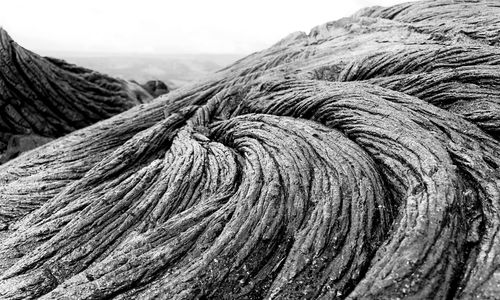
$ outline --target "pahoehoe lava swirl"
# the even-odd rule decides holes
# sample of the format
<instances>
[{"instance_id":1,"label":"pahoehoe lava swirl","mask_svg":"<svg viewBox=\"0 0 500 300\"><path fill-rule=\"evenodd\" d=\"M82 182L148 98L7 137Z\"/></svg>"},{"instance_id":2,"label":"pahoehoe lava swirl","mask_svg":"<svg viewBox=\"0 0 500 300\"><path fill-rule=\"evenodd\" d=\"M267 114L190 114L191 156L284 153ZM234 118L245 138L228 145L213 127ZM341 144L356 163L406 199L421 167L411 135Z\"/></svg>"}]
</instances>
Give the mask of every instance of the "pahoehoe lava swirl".
<instances>
[{"instance_id":1,"label":"pahoehoe lava swirl","mask_svg":"<svg viewBox=\"0 0 500 300\"><path fill-rule=\"evenodd\" d=\"M73 133L26 153L0 166L0 299L345 299L499 299L500 292L500 6L497 1L457 1L439 0L364 9L353 16L316 27L309 34L295 33L266 50L250 55L210 77Z\"/></svg>"}]
</instances>

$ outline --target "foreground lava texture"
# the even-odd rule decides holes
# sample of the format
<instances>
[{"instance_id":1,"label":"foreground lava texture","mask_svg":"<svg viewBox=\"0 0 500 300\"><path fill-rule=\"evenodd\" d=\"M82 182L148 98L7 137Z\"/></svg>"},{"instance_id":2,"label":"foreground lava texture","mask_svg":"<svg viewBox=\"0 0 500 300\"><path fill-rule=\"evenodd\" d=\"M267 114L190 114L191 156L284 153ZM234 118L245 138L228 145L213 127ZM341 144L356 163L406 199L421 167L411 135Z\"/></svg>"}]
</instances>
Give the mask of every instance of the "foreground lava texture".
<instances>
[{"instance_id":1,"label":"foreground lava texture","mask_svg":"<svg viewBox=\"0 0 500 300\"><path fill-rule=\"evenodd\" d=\"M52 142L0 166L0 299L98 299L102 298L225 299L393 299L498 298L500 294L500 4L496 1L430 1L398 5L390 8L368 8L351 17L314 28L310 34L294 33L267 50L248 56L204 81L184 88Z\"/></svg>"}]
</instances>

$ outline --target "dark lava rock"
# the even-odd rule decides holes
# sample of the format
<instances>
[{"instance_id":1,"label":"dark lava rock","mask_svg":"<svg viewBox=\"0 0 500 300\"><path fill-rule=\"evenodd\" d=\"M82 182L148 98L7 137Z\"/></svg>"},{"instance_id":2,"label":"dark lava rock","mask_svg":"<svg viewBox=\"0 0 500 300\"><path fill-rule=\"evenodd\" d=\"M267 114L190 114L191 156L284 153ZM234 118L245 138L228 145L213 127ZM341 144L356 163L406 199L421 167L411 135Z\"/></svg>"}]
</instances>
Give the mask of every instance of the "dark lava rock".
<instances>
[{"instance_id":1,"label":"dark lava rock","mask_svg":"<svg viewBox=\"0 0 500 300\"><path fill-rule=\"evenodd\" d=\"M365 9L354 16L315 27L310 34L295 33L268 49L246 57L209 78L44 145L0 166L0 288L0 299L154 299L497 299L500 292L500 166L499 120L500 110L500 7L497 1L459 1L439 0Z\"/></svg>"},{"instance_id":2,"label":"dark lava rock","mask_svg":"<svg viewBox=\"0 0 500 300\"><path fill-rule=\"evenodd\" d=\"M20 135L37 135L52 138L59 137L73 131L90 125L124 111L138 104L149 101L153 98L139 86L135 86L129 82L104 75L91 70L76 66L54 58L42 57L20 46L12 40L5 30L0 28L0 154L6 151L8 141L1 136Z\"/></svg>"},{"instance_id":3,"label":"dark lava rock","mask_svg":"<svg viewBox=\"0 0 500 300\"><path fill-rule=\"evenodd\" d=\"M153 80L146 82L142 87L150 94L154 97L157 97L168 93L169 91L168 87L167 86L163 81L157 80Z\"/></svg>"}]
</instances>

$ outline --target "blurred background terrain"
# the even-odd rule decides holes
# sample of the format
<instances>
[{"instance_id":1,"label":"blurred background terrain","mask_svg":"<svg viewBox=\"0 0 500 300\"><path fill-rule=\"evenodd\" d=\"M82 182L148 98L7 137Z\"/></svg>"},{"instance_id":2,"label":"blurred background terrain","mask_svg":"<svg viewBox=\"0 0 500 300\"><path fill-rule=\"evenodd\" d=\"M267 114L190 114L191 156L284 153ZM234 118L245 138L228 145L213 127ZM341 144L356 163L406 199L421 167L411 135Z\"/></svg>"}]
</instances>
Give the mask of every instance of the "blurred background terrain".
<instances>
[{"instance_id":1,"label":"blurred background terrain","mask_svg":"<svg viewBox=\"0 0 500 300\"><path fill-rule=\"evenodd\" d=\"M101 54L71 53L59 53L58 57L66 60L67 62L75 64L113 76L128 80L134 80L141 83L153 80L160 80L166 83L169 89L175 89L182 86L191 81L195 81L228 65L245 56L245 54L166 54L162 55L144 54L109 54L105 53Z\"/></svg>"},{"instance_id":2,"label":"blurred background terrain","mask_svg":"<svg viewBox=\"0 0 500 300\"><path fill-rule=\"evenodd\" d=\"M148 0L141 2L134 0L95 0L77 1L55 0L17 0L2 2L0 13L0 26L7 30L14 40L24 47L40 55L64 59L71 63L99 71L112 76L144 83L150 80L160 80L166 83L170 89L174 89L220 69L247 55L269 47L292 32L301 31L308 33L314 26L348 16L365 7L378 5L387 6L412 0L355 0L347 1L313 0L306 1L296 0L278 1L256 0L249 2L222 0L207 1L193 0L176 1Z\"/></svg>"}]
</instances>

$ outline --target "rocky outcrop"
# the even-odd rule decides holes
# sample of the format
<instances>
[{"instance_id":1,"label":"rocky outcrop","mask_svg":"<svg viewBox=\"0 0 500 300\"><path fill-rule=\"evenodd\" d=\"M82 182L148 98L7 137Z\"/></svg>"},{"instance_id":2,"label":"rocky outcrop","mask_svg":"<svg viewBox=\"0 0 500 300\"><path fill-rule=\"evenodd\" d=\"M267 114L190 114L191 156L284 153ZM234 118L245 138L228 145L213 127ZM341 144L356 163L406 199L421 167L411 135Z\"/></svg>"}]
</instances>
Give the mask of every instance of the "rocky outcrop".
<instances>
[{"instance_id":1,"label":"rocky outcrop","mask_svg":"<svg viewBox=\"0 0 500 300\"><path fill-rule=\"evenodd\" d=\"M9 140L13 136L22 135L33 140L38 140L37 135L49 138L59 137L78 129L82 128L126 110L140 103L149 102L153 97L141 87L130 82L114 78L52 58L42 57L21 47L10 38L6 31L0 28L0 155L13 149L7 149ZM7 155L1 155L0 160L5 160Z\"/></svg>"},{"instance_id":2,"label":"rocky outcrop","mask_svg":"<svg viewBox=\"0 0 500 300\"><path fill-rule=\"evenodd\" d=\"M313 28L310 34L295 34L268 49L249 56L202 82L175 91L144 106L140 106L49 143L0 166L0 297L7 299L98 299L103 298L226 299L454 299L496 299L500 291L500 154L498 113L498 38L500 34L500 8L496 1L440 1L404 4L388 8L368 8L351 17Z\"/></svg>"},{"instance_id":3,"label":"rocky outcrop","mask_svg":"<svg viewBox=\"0 0 500 300\"><path fill-rule=\"evenodd\" d=\"M167 86L163 81L157 80L151 80L142 85L142 86L146 91L154 97L157 97L168 93L169 91L168 87Z\"/></svg>"}]
</instances>

